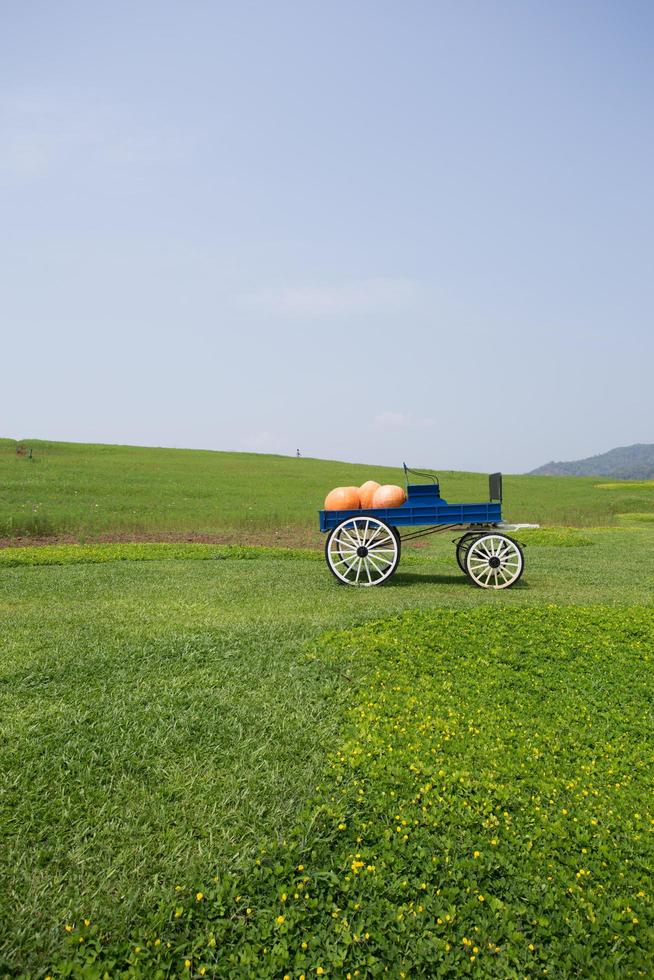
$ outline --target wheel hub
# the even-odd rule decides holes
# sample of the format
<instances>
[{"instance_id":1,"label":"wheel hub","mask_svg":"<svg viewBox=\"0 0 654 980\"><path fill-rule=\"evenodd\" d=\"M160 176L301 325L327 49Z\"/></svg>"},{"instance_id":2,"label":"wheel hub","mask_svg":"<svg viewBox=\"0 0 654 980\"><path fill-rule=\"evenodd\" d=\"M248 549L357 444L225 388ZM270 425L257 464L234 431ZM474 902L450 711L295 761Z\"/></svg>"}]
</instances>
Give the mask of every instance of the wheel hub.
<instances>
[{"instance_id":1,"label":"wheel hub","mask_svg":"<svg viewBox=\"0 0 654 980\"><path fill-rule=\"evenodd\" d=\"M489 560L489 564L491 568L496 568L500 567L501 563L500 559L496 556L492 556Z\"/></svg>"},{"instance_id":2,"label":"wheel hub","mask_svg":"<svg viewBox=\"0 0 654 980\"><path fill-rule=\"evenodd\" d=\"M357 549L357 555L358 557L363 558L367 557L368 553L368 548L364 546L359 546Z\"/></svg>"}]
</instances>

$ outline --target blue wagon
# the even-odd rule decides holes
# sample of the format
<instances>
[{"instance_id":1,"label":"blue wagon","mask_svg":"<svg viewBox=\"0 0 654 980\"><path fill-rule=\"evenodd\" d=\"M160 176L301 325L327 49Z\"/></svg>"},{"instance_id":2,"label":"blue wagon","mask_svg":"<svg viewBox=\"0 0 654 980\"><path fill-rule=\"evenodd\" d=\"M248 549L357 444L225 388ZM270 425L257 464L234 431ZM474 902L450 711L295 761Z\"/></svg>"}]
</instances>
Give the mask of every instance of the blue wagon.
<instances>
[{"instance_id":1,"label":"blue wagon","mask_svg":"<svg viewBox=\"0 0 654 980\"><path fill-rule=\"evenodd\" d=\"M454 540L459 567L477 587L501 590L515 585L524 570L524 555L521 546L505 532L519 527L502 523L502 475L498 473L489 475L489 501L481 503L449 503L441 497L439 481L435 476L408 469L405 463L407 499L400 507L381 509L332 511L324 510L319 511L320 531L328 534L324 555L330 570L341 583L356 586L375 586L388 581L396 571L400 560L402 543L431 534L446 531L462 532ZM409 474L425 478L430 482L409 483Z\"/></svg>"}]
</instances>

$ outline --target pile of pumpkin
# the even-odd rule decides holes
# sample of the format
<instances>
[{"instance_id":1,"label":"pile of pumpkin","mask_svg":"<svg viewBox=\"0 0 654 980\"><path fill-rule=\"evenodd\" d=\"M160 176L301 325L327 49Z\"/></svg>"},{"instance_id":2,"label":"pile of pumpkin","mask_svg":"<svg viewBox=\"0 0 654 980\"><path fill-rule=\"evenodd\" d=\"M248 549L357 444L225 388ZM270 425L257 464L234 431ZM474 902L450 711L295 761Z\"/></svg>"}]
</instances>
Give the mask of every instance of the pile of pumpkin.
<instances>
[{"instance_id":1,"label":"pile of pumpkin","mask_svg":"<svg viewBox=\"0 0 654 980\"><path fill-rule=\"evenodd\" d=\"M329 511L338 510L379 509L399 507L406 501L406 494L403 488L395 485L381 485L371 480L366 482L360 487L338 487L329 492L325 500L324 509Z\"/></svg>"}]
</instances>

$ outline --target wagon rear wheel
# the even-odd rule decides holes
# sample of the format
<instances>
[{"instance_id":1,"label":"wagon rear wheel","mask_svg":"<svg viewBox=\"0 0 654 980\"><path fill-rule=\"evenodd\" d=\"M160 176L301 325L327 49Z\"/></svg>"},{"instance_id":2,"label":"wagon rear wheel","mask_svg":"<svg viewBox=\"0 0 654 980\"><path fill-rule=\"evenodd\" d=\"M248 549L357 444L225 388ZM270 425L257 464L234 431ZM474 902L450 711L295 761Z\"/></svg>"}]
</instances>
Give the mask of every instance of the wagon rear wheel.
<instances>
[{"instance_id":1,"label":"wagon rear wheel","mask_svg":"<svg viewBox=\"0 0 654 980\"><path fill-rule=\"evenodd\" d=\"M379 585L388 580L395 572L400 558L400 543L392 528L379 519L371 517L356 517L346 519L331 532L326 543L325 554L328 566L337 579L344 584L367 586Z\"/></svg>"},{"instance_id":2,"label":"wagon rear wheel","mask_svg":"<svg viewBox=\"0 0 654 980\"><path fill-rule=\"evenodd\" d=\"M456 556L457 562L461 570L465 574L467 574L466 561L467 553L473 542L483 536L484 532L475 532L471 533L467 533L457 542L456 551Z\"/></svg>"},{"instance_id":3,"label":"wagon rear wheel","mask_svg":"<svg viewBox=\"0 0 654 980\"><path fill-rule=\"evenodd\" d=\"M497 533L489 533L483 535L470 545L466 557L466 571L474 584L482 588L501 589L511 587L519 580L524 568L524 558L522 550L517 542L505 535Z\"/></svg>"}]
</instances>

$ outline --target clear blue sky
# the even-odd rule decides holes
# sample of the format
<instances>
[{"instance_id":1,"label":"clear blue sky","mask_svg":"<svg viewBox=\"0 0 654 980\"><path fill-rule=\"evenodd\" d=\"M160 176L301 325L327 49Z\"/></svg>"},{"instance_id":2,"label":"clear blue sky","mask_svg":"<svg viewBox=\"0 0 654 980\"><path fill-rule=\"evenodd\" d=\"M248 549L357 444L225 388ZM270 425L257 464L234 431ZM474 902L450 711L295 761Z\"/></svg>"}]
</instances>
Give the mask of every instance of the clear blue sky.
<instances>
[{"instance_id":1,"label":"clear blue sky","mask_svg":"<svg viewBox=\"0 0 654 980\"><path fill-rule=\"evenodd\" d=\"M438 2L434 0L299 0L72 3L13 0L0 9L0 435L294 453L352 460L522 472L548 460L584 456L622 444L654 441L654 191L654 4L634 2Z\"/></svg>"}]
</instances>

